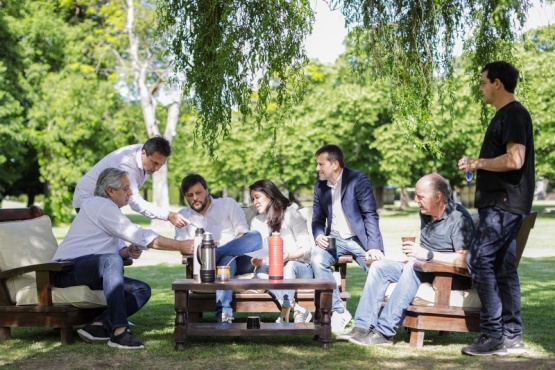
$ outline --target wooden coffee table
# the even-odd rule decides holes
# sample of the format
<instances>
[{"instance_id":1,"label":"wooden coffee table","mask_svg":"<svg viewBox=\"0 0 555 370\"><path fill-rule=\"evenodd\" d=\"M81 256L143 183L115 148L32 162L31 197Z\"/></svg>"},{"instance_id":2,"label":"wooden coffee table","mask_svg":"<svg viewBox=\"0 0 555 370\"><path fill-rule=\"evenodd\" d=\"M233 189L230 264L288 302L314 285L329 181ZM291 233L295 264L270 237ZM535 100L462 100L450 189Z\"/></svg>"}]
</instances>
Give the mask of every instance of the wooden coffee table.
<instances>
[{"instance_id":1,"label":"wooden coffee table","mask_svg":"<svg viewBox=\"0 0 555 370\"><path fill-rule=\"evenodd\" d=\"M185 350L187 336L234 336L289 335L312 335L319 340L322 346L327 349L331 348L331 327L332 291L337 286L335 282L319 279L291 279L277 280L255 279L235 279L225 282L203 283L197 282L191 279L178 279L172 284L172 288L175 292L175 307L176 315L174 331L175 350ZM191 290L227 290L245 290L252 289L256 290L285 289L293 290L304 289L313 289L315 292L314 296L316 311L314 316L316 323L268 323L262 322L260 329L247 329L246 323L188 323L188 297Z\"/></svg>"}]
</instances>

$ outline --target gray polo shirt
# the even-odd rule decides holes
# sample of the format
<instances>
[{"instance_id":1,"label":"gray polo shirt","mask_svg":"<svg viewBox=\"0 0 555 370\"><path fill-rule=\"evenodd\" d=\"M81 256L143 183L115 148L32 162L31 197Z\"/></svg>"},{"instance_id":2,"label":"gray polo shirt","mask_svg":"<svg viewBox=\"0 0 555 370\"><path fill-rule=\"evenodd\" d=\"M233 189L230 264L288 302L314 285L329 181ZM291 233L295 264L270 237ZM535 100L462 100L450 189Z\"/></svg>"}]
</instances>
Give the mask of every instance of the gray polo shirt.
<instances>
[{"instance_id":1,"label":"gray polo shirt","mask_svg":"<svg viewBox=\"0 0 555 370\"><path fill-rule=\"evenodd\" d=\"M441 216L434 222L431 221L431 216L420 214L421 224L421 230L420 243L423 248L436 252L451 252L464 250L468 250L474 236L474 226L472 218L468 211L462 205L454 203L450 198L445 209Z\"/></svg>"}]
</instances>

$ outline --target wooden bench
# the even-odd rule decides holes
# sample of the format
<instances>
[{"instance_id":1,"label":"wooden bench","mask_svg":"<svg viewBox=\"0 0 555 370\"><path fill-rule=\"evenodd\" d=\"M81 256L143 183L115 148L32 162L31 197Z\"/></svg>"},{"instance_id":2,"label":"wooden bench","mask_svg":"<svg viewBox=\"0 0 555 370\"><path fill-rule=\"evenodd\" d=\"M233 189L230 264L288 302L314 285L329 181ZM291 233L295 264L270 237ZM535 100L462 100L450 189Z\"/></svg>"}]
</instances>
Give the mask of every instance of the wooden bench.
<instances>
[{"instance_id":1,"label":"wooden bench","mask_svg":"<svg viewBox=\"0 0 555 370\"><path fill-rule=\"evenodd\" d=\"M238 291L233 293L232 307L235 312L279 313L278 305L270 294L266 292L247 291L243 292ZM215 293L199 292L193 291L189 293L188 313L190 322L198 322L201 317L203 312L214 312L216 303ZM353 263L353 257L349 255L345 255L340 257L337 264L334 266L334 270L339 276L340 284L338 284L340 291L340 296L345 305L351 294L347 292L347 264ZM297 290L296 301L302 306L314 312L315 308L314 303L314 290ZM186 265L186 275L188 279L192 278L193 269L192 267L193 257L190 255L183 255L182 263ZM309 231L311 235L311 207L307 207L300 210L307 219ZM245 209L248 221L254 215L249 207Z\"/></svg>"},{"instance_id":2,"label":"wooden bench","mask_svg":"<svg viewBox=\"0 0 555 370\"><path fill-rule=\"evenodd\" d=\"M11 339L11 327L42 327L59 329L62 344L68 344L73 342L73 326L85 324L90 322L104 311L105 307L91 308L83 308L68 304L57 304L53 296L53 272L72 269L72 262L53 263L47 259L32 264L23 263L19 266L0 271L0 341ZM36 206L31 206L30 208L6 209L0 209L0 222L6 225L14 221L39 220L40 224L25 226L19 224L13 228L3 229L1 233L11 233L11 239L20 240L21 244L13 245L6 241L8 234L3 234L0 248L5 252L18 250L21 256L21 261L33 260L32 255L31 245L25 244L25 240L33 240L34 247L40 245L41 249L55 251L57 244L50 227L50 220L43 222L43 210ZM31 274L36 284L36 304L17 305L9 289L17 285L14 280L25 278ZM48 225L48 230L38 230L46 234L50 233L48 240L39 239L41 234L36 230L47 228L43 224ZM29 234L19 237L13 234L25 234L26 230ZM2 253L4 260L6 256Z\"/></svg>"}]
</instances>

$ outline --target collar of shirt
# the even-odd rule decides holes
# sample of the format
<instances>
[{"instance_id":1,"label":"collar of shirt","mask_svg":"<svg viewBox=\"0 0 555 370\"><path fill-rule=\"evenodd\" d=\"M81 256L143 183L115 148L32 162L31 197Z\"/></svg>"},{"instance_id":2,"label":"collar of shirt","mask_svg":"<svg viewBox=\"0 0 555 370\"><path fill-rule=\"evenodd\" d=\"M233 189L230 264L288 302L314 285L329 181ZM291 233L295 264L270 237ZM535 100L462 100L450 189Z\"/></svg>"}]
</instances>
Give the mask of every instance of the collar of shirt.
<instances>
[{"instance_id":1,"label":"collar of shirt","mask_svg":"<svg viewBox=\"0 0 555 370\"><path fill-rule=\"evenodd\" d=\"M454 211L455 207L455 202L451 199L449 199L442 214L437 218L435 222L437 222L446 219L450 213L451 214ZM427 224L431 223L432 218L428 215L421 215Z\"/></svg>"},{"instance_id":2,"label":"collar of shirt","mask_svg":"<svg viewBox=\"0 0 555 370\"><path fill-rule=\"evenodd\" d=\"M332 184L328 179L327 184L331 189L335 190L336 189L341 189L342 178L343 168L337 179L335 184Z\"/></svg>"}]
</instances>

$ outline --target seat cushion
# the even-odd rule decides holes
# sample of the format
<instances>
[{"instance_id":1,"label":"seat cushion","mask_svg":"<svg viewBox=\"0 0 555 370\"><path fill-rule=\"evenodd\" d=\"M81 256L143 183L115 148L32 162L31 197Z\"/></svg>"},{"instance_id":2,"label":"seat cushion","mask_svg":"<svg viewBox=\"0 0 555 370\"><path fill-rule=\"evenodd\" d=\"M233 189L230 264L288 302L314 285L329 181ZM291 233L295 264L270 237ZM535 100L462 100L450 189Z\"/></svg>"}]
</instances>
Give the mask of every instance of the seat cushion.
<instances>
[{"instance_id":1,"label":"seat cushion","mask_svg":"<svg viewBox=\"0 0 555 370\"><path fill-rule=\"evenodd\" d=\"M82 285L80 286L76 286L64 288L58 288L54 287L52 290L52 299L54 305L72 305L81 308L93 308L106 306L106 299L102 290L92 290L86 286ZM33 284L22 288L17 291L15 301L18 306L29 305L38 305L36 285Z\"/></svg>"},{"instance_id":2,"label":"seat cushion","mask_svg":"<svg viewBox=\"0 0 555 370\"><path fill-rule=\"evenodd\" d=\"M450 297L450 306L468 309L479 310L481 307L481 302L475 289L469 289L467 290L452 290ZM418 306L425 306L430 307L434 305L435 297L435 292L430 282L421 284L413 301L412 304ZM390 284L386 292L386 299L389 298L397 284L396 283Z\"/></svg>"},{"instance_id":3,"label":"seat cushion","mask_svg":"<svg viewBox=\"0 0 555 370\"><path fill-rule=\"evenodd\" d=\"M58 244L52 232L51 221L47 215L28 220L3 222L0 223L0 240L2 240L0 247L0 270L7 270L19 267L50 262L58 246ZM16 293L18 290L35 283L35 272L6 280L7 286L12 300L16 302Z\"/></svg>"}]
</instances>

